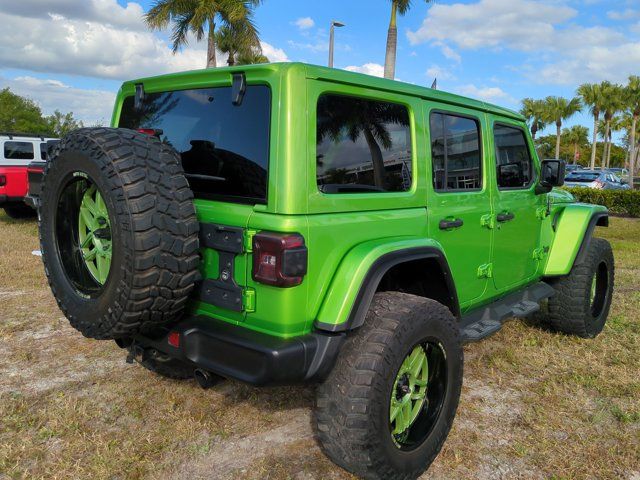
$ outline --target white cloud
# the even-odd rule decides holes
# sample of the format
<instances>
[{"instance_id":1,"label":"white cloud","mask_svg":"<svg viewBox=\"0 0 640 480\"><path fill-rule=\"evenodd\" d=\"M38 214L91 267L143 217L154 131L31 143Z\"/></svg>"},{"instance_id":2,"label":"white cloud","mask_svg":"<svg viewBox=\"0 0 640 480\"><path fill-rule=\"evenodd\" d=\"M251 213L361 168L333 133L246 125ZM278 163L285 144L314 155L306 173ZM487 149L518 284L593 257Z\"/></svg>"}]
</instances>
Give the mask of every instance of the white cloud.
<instances>
[{"instance_id":1,"label":"white cloud","mask_svg":"<svg viewBox=\"0 0 640 480\"><path fill-rule=\"evenodd\" d=\"M493 49L497 50L508 49L528 54L522 58L522 64L543 63L534 69L536 73L527 73L523 67L522 72L532 81L546 83L574 85L589 81L600 81L606 79L621 82L640 65L640 42L625 36L622 30L599 26L587 27L572 23L578 12L558 1L508 0L479 0L474 3L436 4L429 9L427 16L418 30L408 32L408 38L413 45L429 42L441 47L452 44L463 50Z\"/></svg>"},{"instance_id":2,"label":"white cloud","mask_svg":"<svg viewBox=\"0 0 640 480\"><path fill-rule=\"evenodd\" d=\"M271 62L286 62L290 61L287 55L283 49L277 48L266 42L262 41L261 45L263 53Z\"/></svg>"},{"instance_id":3,"label":"white cloud","mask_svg":"<svg viewBox=\"0 0 640 480\"><path fill-rule=\"evenodd\" d=\"M437 78L439 81L444 80L455 80L456 78L450 71L441 67L437 65L433 65L427 69L426 74L429 79Z\"/></svg>"},{"instance_id":4,"label":"white cloud","mask_svg":"<svg viewBox=\"0 0 640 480\"><path fill-rule=\"evenodd\" d=\"M455 88L456 92L469 97L495 103L498 102L505 102L511 104L516 103L516 100L510 95L498 87L478 87L472 84L468 84Z\"/></svg>"},{"instance_id":5,"label":"white cloud","mask_svg":"<svg viewBox=\"0 0 640 480\"><path fill-rule=\"evenodd\" d=\"M57 109L64 113L73 111L75 117L81 120L87 125L92 125L99 121L104 124L109 124L115 99L116 93L110 91L74 88L56 80L40 79L28 76L9 79L0 77L0 88L9 87L14 93L31 98L40 105L45 115L50 115Z\"/></svg>"},{"instance_id":6,"label":"white cloud","mask_svg":"<svg viewBox=\"0 0 640 480\"><path fill-rule=\"evenodd\" d=\"M444 57L457 63L461 63L461 56L457 52L447 45L441 41L437 41L433 45L440 47L442 53Z\"/></svg>"},{"instance_id":7,"label":"white cloud","mask_svg":"<svg viewBox=\"0 0 640 480\"><path fill-rule=\"evenodd\" d=\"M361 66L349 66L345 67L345 70L353 72L361 73L378 77L384 77L384 66L376 63L367 63Z\"/></svg>"},{"instance_id":8,"label":"white cloud","mask_svg":"<svg viewBox=\"0 0 640 480\"><path fill-rule=\"evenodd\" d=\"M314 20L310 17L301 17L303 18L298 18L293 24L299 28L301 30L307 30L312 28L316 25L315 24Z\"/></svg>"},{"instance_id":9,"label":"white cloud","mask_svg":"<svg viewBox=\"0 0 640 480\"><path fill-rule=\"evenodd\" d=\"M175 55L171 51L167 41L146 29L142 17L142 7L136 3L128 3L126 7L119 6L115 0L57 0L53 6L48 3L44 8L42 0L21 0L21 2L0 2L0 66L7 68L16 68L40 72L71 74L119 80L204 68L206 64L206 42L197 42L191 35L189 44ZM273 61L286 61L287 57L284 51L264 42L263 47L267 56ZM219 64L224 64L226 56L218 55Z\"/></svg>"},{"instance_id":10,"label":"white cloud","mask_svg":"<svg viewBox=\"0 0 640 480\"><path fill-rule=\"evenodd\" d=\"M618 21L633 20L640 17L640 10L635 10L630 8L622 11L608 11L606 16L610 19Z\"/></svg>"}]
</instances>

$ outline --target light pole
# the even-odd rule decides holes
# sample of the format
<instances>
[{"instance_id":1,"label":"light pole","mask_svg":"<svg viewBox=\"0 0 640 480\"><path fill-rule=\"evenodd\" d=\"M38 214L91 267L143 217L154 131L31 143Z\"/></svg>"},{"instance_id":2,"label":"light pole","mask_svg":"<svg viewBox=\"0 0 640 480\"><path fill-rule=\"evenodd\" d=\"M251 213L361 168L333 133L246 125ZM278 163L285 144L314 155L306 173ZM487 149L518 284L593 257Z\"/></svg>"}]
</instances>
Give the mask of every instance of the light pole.
<instances>
[{"instance_id":1,"label":"light pole","mask_svg":"<svg viewBox=\"0 0 640 480\"><path fill-rule=\"evenodd\" d=\"M346 25L342 23L334 20L331 23L330 30L329 53L329 59L328 66L333 69L334 46L334 33L335 27L342 27Z\"/></svg>"}]
</instances>

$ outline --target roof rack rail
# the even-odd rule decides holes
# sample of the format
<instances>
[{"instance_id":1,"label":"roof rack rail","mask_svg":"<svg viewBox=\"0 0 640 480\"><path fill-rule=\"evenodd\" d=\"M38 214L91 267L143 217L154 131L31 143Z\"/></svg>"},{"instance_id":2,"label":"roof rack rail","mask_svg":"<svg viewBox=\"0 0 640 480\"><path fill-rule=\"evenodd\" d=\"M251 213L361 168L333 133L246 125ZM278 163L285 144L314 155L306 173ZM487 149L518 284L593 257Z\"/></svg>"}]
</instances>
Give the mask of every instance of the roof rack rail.
<instances>
[{"instance_id":1,"label":"roof rack rail","mask_svg":"<svg viewBox=\"0 0 640 480\"><path fill-rule=\"evenodd\" d=\"M7 136L11 139L13 139L13 137L21 137L40 138L43 142L45 138L55 138L51 136L46 134L38 133L34 133L12 132L4 132L0 131L0 136Z\"/></svg>"}]
</instances>

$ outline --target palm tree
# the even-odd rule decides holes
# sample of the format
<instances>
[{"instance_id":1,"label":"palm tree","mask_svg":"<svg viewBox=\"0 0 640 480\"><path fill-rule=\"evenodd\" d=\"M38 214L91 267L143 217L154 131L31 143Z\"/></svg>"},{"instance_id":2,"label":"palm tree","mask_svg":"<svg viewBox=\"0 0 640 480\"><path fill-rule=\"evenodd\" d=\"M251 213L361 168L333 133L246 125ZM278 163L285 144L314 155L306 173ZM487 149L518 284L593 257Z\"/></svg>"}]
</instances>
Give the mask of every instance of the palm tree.
<instances>
[{"instance_id":1,"label":"palm tree","mask_svg":"<svg viewBox=\"0 0 640 480\"><path fill-rule=\"evenodd\" d=\"M630 149L629 150L629 173L631 186L634 187L633 181L635 173L636 162L640 160L639 155L640 157L640 145L636 145L636 134L638 127L638 120L640 116L640 76L634 75L629 77L629 81L626 90L626 104L630 114L631 114L631 124L629 134Z\"/></svg>"},{"instance_id":2,"label":"palm tree","mask_svg":"<svg viewBox=\"0 0 640 480\"><path fill-rule=\"evenodd\" d=\"M582 109L582 105L578 97L568 100L562 97L550 96L545 99L544 120L550 123L555 122L557 128L555 158L559 158L560 154L561 130L563 120L566 120Z\"/></svg>"},{"instance_id":3,"label":"palm tree","mask_svg":"<svg viewBox=\"0 0 640 480\"><path fill-rule=\"evenodd\" d=\"M584 105L588 106L591 113L594 119L594 123L592 147L591 153L590 166L592 170L595 168L596 155L597 151L597 141L599 117L603 107L602 86L601 84L589 84L587 83L582 85L578 88L577 93L581 98Z\"/></svg>"},{"instance_id":4,"label":"palm tree","mask_svg":"<svg viewBox=\"0 0 640 480\"><path fill-rule=\"evenodd\" d=\"M589 128L580 125L576 125L568 129L565 128L562 133L564 139L569 145L573 146L574 156L574 164L576 163L579 155L579 148L588 143Z\"/></svg>"},{"instance_id":5,"label":"palm tree","mask_svg":"<svg viewBox=\"0 0 640 480\"><path fill-rule=\"evenodd\" d=\"M620 85L603 82L602 94L603 96L603 105L605 125L605 144L603 148L603 156L601 162L602 168L605 168L610 163L611 143L611 125L614 115L624 108L624 93L623 89Z\"/></svg>"},{"instance_id":6,"label":"palm tree","mask_svg":"<svg viewBox=\"0 0 640 480\"><path fill-rule=\"evenodd\" d=\"M411 7L411 0L391 0L391 17L388 32L386 50L384 73L384 78L391 79L395 79L395 69L397 45L397 14L404 15ZM430 3L434 0L424 0L428 3Z\"/></svg>"},{"instance_id":7,"label":"palm tree","mask_svg":"<svg viewBox=\"0 0 640 480\"><path fill-rule=\"evenodd\" d=\"M208 39L207 58L207 68L216 67L216 21L225 26L244 21L257 37L257 32L250 18L252 9L260 4L263 0L156 0L153 6L145 15L145 20L149 28L156 30L166 29L172 23L171 45L174 53L187 44L189 32L193 33L198 41L202 40L206 34Z\"/></svg>"},{"instance_id":8,"label":"palm tree","mask_svg":"<svg viewBox=\"0 0 640 480\"><path fill-rule=\"evenodd\" d=\"M219 51L228 55L227 64L231 66L235 65L239 57L247 58L246 54L250 52L262 53L259 39L256 31L251 24L250 17L246 18L248 19L222 26L215 34L216 44Z\"/></svg>"},{"instance_id":9,"label":"palm tree","mask_svg":"<svg viewBox=\"0 0 640 480\"><path fill-rule=\"evenodd\" d=\"M522 106L520 113L527 119L527 123L530 127L532 138L535 140L537 132L545 128L546 125L543 119L545 115L544 111L545 105L543 100L536 100L529 98L522 99Z\"/></svg>"}]
</instances>

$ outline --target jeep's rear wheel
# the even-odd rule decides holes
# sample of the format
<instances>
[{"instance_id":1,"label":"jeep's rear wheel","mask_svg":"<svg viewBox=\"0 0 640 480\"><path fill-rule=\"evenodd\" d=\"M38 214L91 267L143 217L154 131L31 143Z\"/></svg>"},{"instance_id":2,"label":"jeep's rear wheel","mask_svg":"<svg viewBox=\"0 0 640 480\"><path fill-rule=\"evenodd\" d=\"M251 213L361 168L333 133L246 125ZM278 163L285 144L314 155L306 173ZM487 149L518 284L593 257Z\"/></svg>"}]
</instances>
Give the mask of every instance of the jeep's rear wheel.
<instances>
[{"instance_id":1,"label":"jeep's rear wheel","mask_svg":"<svg viewBox=\"0 0 640 480\"><path fill-rule=\"evenodd\" d=\"M611 305L614 283L614 259L611 247L608 241L598 238L593 238L590 243L584 259L580 264L574 266L569 275L548 282L556 289L556 294L548 300L548 312L543 316L542 320L554 329L564 333L570 334L585 338L594 338L603 330Z\"/></svg>"},{"instance_id":2,"label":"jeep's rear wheel","mask_svg":"<svg viewBox=\"0 0 640 480\"><path fill-rule=\"evenodd\" d=\"M95 128L77 130L62 140L45 172L41 197L40 220L40 237L45 269L52 291L60 307L75 328L88 337L99 339L113 339L132 336L138 333L149 333L179 317L198 277L198 227L192 193L184 176L177 153L154 137L123 129Z\"/></svg>"},{"instance_id":3,"label":"jeep's rear wheel","mask_svg":"<svg viewBox=\"0 0 640 480\"><path fill-rule=\"evenodd\" d=\"M462 384L463 354L457 321L446 307L433 300L397 292L376 293L364 325L349 338L343 347L335 367L327 379L318 389L315 415L319 440L326 454L338 465L364 478L415 478L428 468L439 452L450 430L457 407Z\"/></svg>"}]
</instances>

